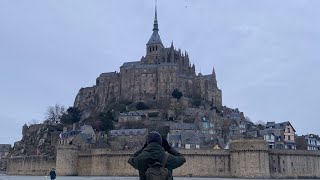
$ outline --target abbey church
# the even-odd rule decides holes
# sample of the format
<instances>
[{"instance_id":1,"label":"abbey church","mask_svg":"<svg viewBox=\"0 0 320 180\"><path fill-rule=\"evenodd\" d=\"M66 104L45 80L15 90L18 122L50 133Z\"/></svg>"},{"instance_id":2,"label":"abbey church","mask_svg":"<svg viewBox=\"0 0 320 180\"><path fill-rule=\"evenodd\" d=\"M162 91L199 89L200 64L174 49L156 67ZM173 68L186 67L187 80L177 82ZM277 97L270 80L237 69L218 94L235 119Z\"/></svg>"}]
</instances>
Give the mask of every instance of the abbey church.
<instances>
[{"instance_id":1,"label":"abbey church","mask_svg":"<svg viewBox=\"0 0 320 180\"><path fill-rule=\"evenodd\" d=\"M159 100L172 98L172 92L176 89L180 92L182 92L184 98L189 99L196 96L208 103L213 107L218 107L222 106L222 92L217 86L216 75L213 67L212 74L206 75L196 74L195 69L195 65L190 63L189 57L187 52L182 52L174 47L173 43L171 43L170 47L165 47L162 42L160 37L157 16L157 9L155 9L155 14L152 34L146 45L146 54L138 61L128 62L124 62L120 68L120 72L114 72L102 73L96 80L96 85L92 87L82 88L80 90L76 97L74 106L84 110L88 107L96 107L100 110L102 110L110 103L123 100L132 101L132 102L150 99Z\"/></svg>"}]
</instances>

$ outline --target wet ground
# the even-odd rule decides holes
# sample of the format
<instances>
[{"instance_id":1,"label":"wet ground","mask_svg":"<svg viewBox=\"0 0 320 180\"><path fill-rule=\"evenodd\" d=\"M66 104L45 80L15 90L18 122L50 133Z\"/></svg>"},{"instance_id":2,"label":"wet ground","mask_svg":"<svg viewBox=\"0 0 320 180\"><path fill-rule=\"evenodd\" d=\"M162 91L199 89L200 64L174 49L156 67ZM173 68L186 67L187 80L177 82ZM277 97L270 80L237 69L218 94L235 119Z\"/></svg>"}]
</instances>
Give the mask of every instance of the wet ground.
<instances>
[{"instance_id":1,"label":"wet ground","mask_svg":"<svg viewBox=\"0 0 320 180\"><path fill-rule=\"evenodd\" d=\"M74 176L72 177L68 176L68 177L59 176L55 179L58 180L139 180L139 178L137 177L84 177ZM0 173L0 180L49 180L51 179L47 176L11 176L1 175ZM176 180L245 180L243 179L239 179L221 178L204 178L186 177L177 177L173 179Z\"/></svg>"}]
</instances>

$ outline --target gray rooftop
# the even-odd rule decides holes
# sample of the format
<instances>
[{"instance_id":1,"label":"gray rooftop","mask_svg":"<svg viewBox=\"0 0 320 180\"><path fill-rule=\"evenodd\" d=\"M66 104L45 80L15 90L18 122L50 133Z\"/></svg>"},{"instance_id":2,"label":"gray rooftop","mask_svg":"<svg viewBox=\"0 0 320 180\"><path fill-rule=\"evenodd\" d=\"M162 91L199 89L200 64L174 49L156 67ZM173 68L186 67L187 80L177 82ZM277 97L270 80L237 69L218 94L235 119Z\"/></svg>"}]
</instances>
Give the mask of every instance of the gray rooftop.
<instances>
[{"instance_id":1,"label":"gray rooftop","mask_svg":"<svg viewBox=\"0 0 320 180\"><path fill-rule=\"evenodd\" d=\"M147 129L123 129L119 130L112 130L109 132L111 136L122 136L137 135L145 135L149 132L148 131Z\"/></svg>"},{"instance_id":2,"label":"gray rooftop","mask_svg":"<svg viewBox=\"0 0 320 180\"><path fill-rule=\"evenodd\" d=\"M197 128L196 124L190 123L170 123L170 130L197 130Z\"/></svg>"},{"instance_id":3,"label":"gray rooftop","mask_svg":"<svg viewBox=\"0 0 320 180\"><path fill-rule=\"evenodd\" d=\"M169 134L169 135L168 139L169 143L173 141L175 142L179 142L181 139L181 138L180 134Z\"/></svg>"},{"instance_id":4,"label":"gray rooftop","mask_svg":"<svg viewBox=\"0 0 320 180\"><path fill-rule=\"evenodd\" d=\"M162 42L159 33L158 35L158 31L153 31L153 33L149 40L147 44L158 44L158 43L162 44Z\"/></svg>"},{"instance_id":5,"label":"gray rooftop","mask_svg":"<svg viewBox=\"0 0 320 180\"><path fill-rule=\"evenodd\" d=\"M199 132L198 132L182 131L181 134L181 138L182 144L200 144L201 142L200 136L201 136Z\"/></svg>"},{"instance_id":6,"label":"gray rooftop","mask_svg":"<svg viewBox=\"0 0 320 180\"><path fill-rule=\"evenodd\" d=\"M261 130L260 133L262 135L272 134L276 136L281 136L281 129L263 129L265 130Z\"/></svg>"}]
</instances>

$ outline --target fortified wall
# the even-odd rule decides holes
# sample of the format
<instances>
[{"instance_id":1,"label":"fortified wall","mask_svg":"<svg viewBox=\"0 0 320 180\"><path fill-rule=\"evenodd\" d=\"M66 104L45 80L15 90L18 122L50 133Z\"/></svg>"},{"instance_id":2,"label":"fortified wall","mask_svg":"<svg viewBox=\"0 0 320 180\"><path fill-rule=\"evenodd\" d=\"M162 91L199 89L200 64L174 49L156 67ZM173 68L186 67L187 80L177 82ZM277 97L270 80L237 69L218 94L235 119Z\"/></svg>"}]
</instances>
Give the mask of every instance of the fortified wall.
<instances>
[{"instance_id":1,"label":"fortified wall","mask_svg":"<svg viewBox=\"0 0 320 180\"><path fill-rule=\"evenodd\" d=\"M48 175L48 174L51 169L52 168L56 166L56 161L54 157L44 156L19 156L15 157L11 157L9 160L7 167L6 174L11 175Z\"/></svg>"},{"instance_id":2,"label":"fortified wall","mask_svg":"<svg viewBox=\"0 0 320 180\"><path fill-rule=\"evenodd\" d=\"M280 150L269 150L265 140L238 140L230 142L230 150L183 150L179 151L186 157L186 163L181 167L173 171L175 176L217 177L257 178L320 178L320 152L316 151ZM138 176L138 172L129 165L127 161L132 152L115 152L104 149L93 149L89 152L81 152L74 146L60 146L57 150L57 155L56 159L42 156L22 157L14 157L9 160L9 164L7 170L7 174L12 175L43 175L49 172L52 167L56 167L57 175L75 176L73 175L84 176Z\"/></svg>"}]
</instances>

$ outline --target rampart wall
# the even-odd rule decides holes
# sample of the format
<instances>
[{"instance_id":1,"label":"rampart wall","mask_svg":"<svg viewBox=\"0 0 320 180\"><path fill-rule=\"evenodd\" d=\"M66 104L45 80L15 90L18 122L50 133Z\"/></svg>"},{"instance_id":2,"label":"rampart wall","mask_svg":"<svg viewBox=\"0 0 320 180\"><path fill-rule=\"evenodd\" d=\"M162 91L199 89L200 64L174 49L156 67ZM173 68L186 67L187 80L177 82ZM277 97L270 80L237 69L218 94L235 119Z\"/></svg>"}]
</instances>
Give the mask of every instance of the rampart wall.
<instances>
[{"instance_id":1,"label":"rampart wall","mask_svg":"<svg viewBox=\"0 0 320 180\"><path fill-rule=\"evenodd\" d=\"M174 176L220 177L257 178L320 178L320 152L316 151L280 150L269 150L265 141L261 140L243 140L239 141L233 141L230 145L230 150L180 150L187 160L183 166L174 170ZM49 171L52 167L56 167L58 175L100 176L137 176L138 172L127 163L128 158L134 152L115 152L104 149L93 149L89 152L80 152L74 147L59 147L57 150L57 159L44 156L18 157L9 158L9 164L7 168L7 174L12 175L43 175Z\"/></svg>"},{"instance_id":2,"label":"rampart wall","mask_svg":"<svg viewBox=\"0 0 320 180\"><path fill-rule=\"evenodd\" d=\"M52 168L56 166L56 161L54 157L44 156L27 156L25 157L19 156L17 157L13 157L9 158L9 161L7 167L6 174L11 175L48 175L48 174L51 169Z\"/></svg>"},{"instance_id":3,"label":"rampart wall","mask_svg":"<svg viewBox=\"0 0 320 180\"><path fill-rule=\"evenodd\" d=\"M270 176L273 178L320 178L320 151L314 151L292 150L270 150L269 154L270 172Z\"/></svg>"}]
</instances>

